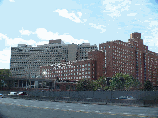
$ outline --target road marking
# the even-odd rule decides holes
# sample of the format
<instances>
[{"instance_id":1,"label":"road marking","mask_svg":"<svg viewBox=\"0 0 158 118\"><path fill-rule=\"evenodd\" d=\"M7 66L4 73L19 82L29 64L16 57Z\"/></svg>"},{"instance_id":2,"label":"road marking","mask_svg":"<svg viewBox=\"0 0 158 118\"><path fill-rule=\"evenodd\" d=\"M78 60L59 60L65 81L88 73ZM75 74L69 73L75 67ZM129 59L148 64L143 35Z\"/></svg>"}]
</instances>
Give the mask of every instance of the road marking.
<instances>
[{"instance_id":1,"label":"road marking","mask_svg":"<svg viewBox=\"0 0 158 118\"><path fill-rule=\"evenodd\" d=\"M81 112L85 112L85 110L78 110Z\"/></svg>"},{"instance_id":2,"label":"road marking","mask_svg":"<svg viewBox=\"0 0 158 118\"><path fill-rule=\"evenodd\" d=\"M140 117L148 117L146 116L137 116Z\"/></svg>"},{"instance_id":3,"label":"road marking","mask_svg":"<svg viewBox=\"0 0 158 118\"><path fill-rule=\"evenodd\" d=\"M125 114L130 114L128 113L122 113Z\"/></svg>"},{"instance_id":4,"label":"road marking","mask_svg":"<svg viewBox=\"0 0 158 118\"><path fill-rule=\"evenodd\" d=\"M100 114L104 114L102 113L97 113Z\"/></svg>"},{"instance_id":5,"label":"road marking","mask_svg":"<svg viewBox=\"0 0 158 118\"><path fill-rule=\"evenodd\" d=\"M94 111L98 113L101 111Z\"/></svg>"},{"instance_id":6,"label":"road marking","mask_svg":"<svg viewBox=\"0 0 158 118\"><path fill-rule=\"evenodd\" d=\"M90 113L88 112L83 112L86 113Z\"/></svg>"},{"instance_id":7,"label":"road marking","mask_svg":"<svg viewBox=\"0 0 158 118\"><path fill-rule=\"evenodd\" d=\"M61 110L64 111L68 111L66 110Z\"/></svg>"},{"instance_id":8,"label":"road marking","mask_svg":"<svg viewBox=\"0 0 158 118\"><path fill-rule=\"evenodd\" d=\"M125 115L128 116L134 116L132 115Z\"/></svg>"}]
</instances>

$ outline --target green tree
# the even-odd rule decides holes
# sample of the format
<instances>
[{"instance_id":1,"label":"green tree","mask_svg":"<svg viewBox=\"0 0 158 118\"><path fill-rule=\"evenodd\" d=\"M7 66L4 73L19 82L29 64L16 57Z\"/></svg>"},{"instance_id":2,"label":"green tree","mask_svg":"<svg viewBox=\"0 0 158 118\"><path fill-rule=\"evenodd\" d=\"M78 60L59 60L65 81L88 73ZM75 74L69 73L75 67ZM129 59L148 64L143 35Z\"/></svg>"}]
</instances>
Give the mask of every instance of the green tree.
<instances>
[{"instance_id":1,"label":"green tree","mask_svg":"<svg viewBox=\"0 0 158 118\"><path fill-rule=\"evenodd\" d=\"M123 74L121 73L116 73L112 78L112 80L110 80L110 88L109 86L110 90L123 90L124 88L124 81Z\"/></svg>"},{"instance_id":2,"label":"green tree","mask_svg":"<svg viewBox=\"0 0 158 118\"><path fill-rule=\"evenodd\" d=\"M142 86L142 85L138 79L133 78L133 83L132 88L136 89L134 90L139 90Z\"/></svg>"},{"instance_id":3,"label":"green tree","mask_svg":"<svg viewBox=\"0 0 158 118\"><path fill-rule=\"evenodd\" d=\"M92 81L88 79L85 78L79 81L78 82L77 87L76 85L76 90L79 91L93 91L94 85L93 81Z\"/></svg>"},{"instance_id":4,"label":"green tree","mask_svg":"<svg viewBox=\"0 0 158 118\"><path fill-rule=\"evenodd\" d=\"M106 77L102 76L104 77L101 77L97 80L95 80L96 84L94 84L98 87L96 87L97 89L100 88L104 90L108 88L105 86L107 86L106 82L107 84Z\"/></svg>"},{"instance_id":5,"label":"green tree","mask_svg":"<svg viewBox=\"0 0 158 118\"><path fill-rule=\"evenodd\" d=\"M11 74L10 70L8 69L0 69L0 86L1 90L2 88L6 83L8 87L8 85L12 85L7 82L10 80L6 80L10 78Z\"/></svg>"},{"instance_id":6,"label":"green tree","mask_svg":"<svg viewBox=\"0 0 158 118\"><path fill-rule=\"evenodd\" d=\"M153 90L153 86L151 82L148 80L149 81L145 81L144 86L144 90L149 91Z\"/></svg>"},{"instance_id":7,"label":"green tree","mask_svg":"<svg viewBox=\"0 0 158 118\"><path fill-rule=\"evenodd\" d=\"M141 85L139 81L140 80L135 79L131 76L128 74L116 73L113 77L111 81L110 82L110 89L113 90L128 90L135 89L139 89Z\"/></svg>"}]
</instances>

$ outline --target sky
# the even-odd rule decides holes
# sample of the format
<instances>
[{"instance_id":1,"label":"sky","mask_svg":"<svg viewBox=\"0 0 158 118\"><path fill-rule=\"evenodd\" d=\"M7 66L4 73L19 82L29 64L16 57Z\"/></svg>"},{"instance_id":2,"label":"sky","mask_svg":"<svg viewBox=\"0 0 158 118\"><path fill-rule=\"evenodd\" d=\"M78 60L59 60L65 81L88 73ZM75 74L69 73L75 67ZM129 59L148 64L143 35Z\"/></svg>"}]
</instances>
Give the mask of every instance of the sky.
<instances>
[{"instance_id":1,"label":"sky","mask_svg":"<svg viewBox=\"0 0 158 118\"><path fill-rule=\"evenodd\" d=\"M128 42L131 33L136 32L141 33L141 37L143 40L144 45L147 45L149 50L154 52L158 52L158 0L0 0L0 69L10 69L11 47L17 47L18 44L26 44L34 46L48 44L49 40L54 39L61 39L67 44L76 43L74 44L89 43L92 45L96 44L99 48L99 43L106 43L106 41L119 40L126 42Z\"/></svg>"}]
</instances>

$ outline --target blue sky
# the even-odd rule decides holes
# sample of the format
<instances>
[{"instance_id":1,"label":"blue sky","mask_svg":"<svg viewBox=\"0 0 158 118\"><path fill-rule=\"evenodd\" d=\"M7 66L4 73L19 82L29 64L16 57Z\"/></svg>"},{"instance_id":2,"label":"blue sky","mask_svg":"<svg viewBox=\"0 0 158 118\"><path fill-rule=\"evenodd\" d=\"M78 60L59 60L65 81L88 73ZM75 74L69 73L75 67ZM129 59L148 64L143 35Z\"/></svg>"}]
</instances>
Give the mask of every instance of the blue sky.
<instances>
[{"instance_id":1,"label":"blue sky","mask_svg":"<svg viewBox=\"0 0 158 118\"><path fill-rule=\"evenodd\" d=\"M45 44L48 44L48 40L53 39L62 39L66 44L70 43L74 43L78 44L88 42L92 45L96 43L99 48L99 44L107 41L116 40L121 40L127 42L130 37L130 34L134 32L138 32L142 34L142 38L145 45L149 46L149 50L154 52L158 52L158 0L94 0L33 0L0 0L0 69L6 68L4 69L10 68L11 47L15 47L19 44L28 44L33 46Z\"/></svg>"}]
</instances>

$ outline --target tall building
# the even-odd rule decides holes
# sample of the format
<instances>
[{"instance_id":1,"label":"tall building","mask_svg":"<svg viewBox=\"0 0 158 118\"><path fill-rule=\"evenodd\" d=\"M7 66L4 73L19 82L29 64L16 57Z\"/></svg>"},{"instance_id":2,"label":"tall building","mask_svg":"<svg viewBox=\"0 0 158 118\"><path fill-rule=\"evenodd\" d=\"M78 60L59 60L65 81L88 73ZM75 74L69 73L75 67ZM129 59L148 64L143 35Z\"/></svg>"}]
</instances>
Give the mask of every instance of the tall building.
<instances>
[{"instance_id":1,"label":"tall building","mask_svg":"<svg viewBox=\"0 0 158 118\"><path fill-rule=\"evenodd\" d=\"M143 43L143 39L141 39L141 33L135 32L131 34L130 35L130 39L128 39L128 42L124 42L120 40L110 41L109 41L105 43L99 44L99 50L103 50L105 53L105 69L106 75L107 77L111 77L116 73L120 73L129 74L133 76L135 78L139 79L141 83L144 83L145 80L149 80L153 83L153 87L154 86L158 85L158 54L154 52L148 50L148 46L144 45Z\"/></svg>"},{"instance_id":2,"label":"tall building","mask_svg":"<svg viewBox=\"0 0 158 118\"><path fill-rule=\"evenodd\" d=\"M40 67L40 71L41 75L45 76L46 79L55 80L57 79L62 80L77 81L81 79L86 78L93 80L95 80L105 75L103 66L105 62L105 53L102 51L95 50L88 52L88 59L81 60L75 61L64 62L57 64L55 64L47 66L42 66Z\"/></svg>"},{"instance_id":3,"label":"tall building","mask_svg":"<svg viewBox=\"0 0 158 118\"><path fill-rule=\"evenodd\" d=\"M66 44L60 39L56 39L58 40L49 40L49 44L39 45L36 46L38 47L33 47L30 45L22 44L18 44L18 47L11 47L11 51L10 68L12 75L13 76L19 78L36 78L40 76L40 66L46 65L50 65L54 64L59 63L62 61L60 60L65 60L66 62L70 61L74 61L82 59L87 59L88 57L88 53L84 53L87 51L90 51L94 49L98 49L97 46L98 45L91 45L88 43L79 44L79 45L73 43L71 44Z\"/></svg>"}]
</instances>

